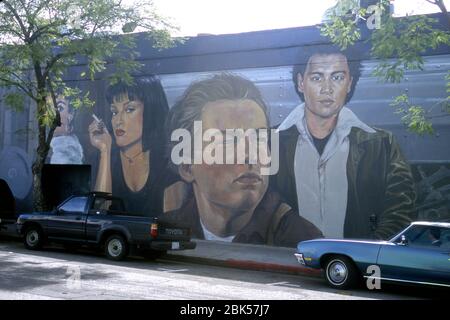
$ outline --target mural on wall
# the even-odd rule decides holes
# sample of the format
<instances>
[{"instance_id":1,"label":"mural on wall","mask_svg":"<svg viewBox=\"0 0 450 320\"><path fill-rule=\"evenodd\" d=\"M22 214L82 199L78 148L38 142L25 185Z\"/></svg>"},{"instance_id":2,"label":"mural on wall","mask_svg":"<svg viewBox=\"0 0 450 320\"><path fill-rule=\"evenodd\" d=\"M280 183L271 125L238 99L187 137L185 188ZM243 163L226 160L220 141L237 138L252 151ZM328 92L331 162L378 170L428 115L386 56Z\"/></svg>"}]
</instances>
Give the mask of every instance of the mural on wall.
<instances>
[{"instance_id":1,"label":"mural on wall","mask_svg":"<svg viewBox=\"0 0 450 320\"><path fill-rule=\"evenodd\" d=\"M217 162L209 164L204 160L197 162L188 157L187 161L175 166L175 170L184 182L188 184L191 191L180 208L166 213L165 216L180 222L189 222L194 237L202 239L235 242L284 246L294 246L300 241L320 237L321 233L315 226L282 201L278 192L269 186L269 176L261 174L261 164L258 160L252 164L249 160L249 151L245 150L247 159L242 164L232 161L220 161L225 157L229 157L227 148ZM187 130L191 137L195 135L195 121L201 122L203 131L199 134L203 137L208 130L216 130L220 133L235 129L268 129L269 125L266 106L259 91L252 82L236 75L228 74L219 74L194 83L189 86L170 112L167 124L168 133L173 133L181 128ZM228 144L232 144L231 155L238 155L237 144L233 141L228 141L227 136L219 141L215 138L215 152ZM267 140L264 144L260 141L259 148L270 148ZM203 145L200 151L204 154L207 146ZM173 162L173 151L171 157Z\"/></svg>"},{"instance_id":2,"label":"mural on wall","mask_svg":"<svg viewBox=\"0 0 450 320\"><path fill-rule=\"evenodd\" d=\"M165 142L163 136L165 119L169 109L164 90L157 76L149 76L144 78L135 78L135 85L126 85L121 83L108 87L106 93L107 108L105 120L101 120L97 115L93 114L93 119L88 128L91 146L98 150L98 163L94 190L113 193L124 198L127 210L134 213L149 216L155 216L163 211L163 195L165 186L169 183L170 176L165 176L168 172L165 168L167 161L164 156L164 146Z\"/></svg>"},{"instance_id":3,"label":"mural on wall","mask_svg":"<svg viewBox=\"0 0 450 320\"><path fill-rule=\"evenodd\" d=\"M29 203L32 187L32 181L31 160L24 149L14 146L6 146L0 153L0 178L7 184L15 199L15 209L25 208L29 208L28 201ZM5 211L3 199L0 199L0 213ZM0 218L5 218L5 216L0 216ZM6 214L10 216L10 213Z\"/></svg>"},{"instance_id":4,"label":"mural on wall","mask_svg":"<svg viewBox=\"0 0 450 320\"><path fill-rule=\"evenodd\" d=\"M450 161L444 162L432 162L428 163L424 162L412 163L412 170L415 181L417 181L417 191L418 195L416 203L416 208L419 220L430 221L445 221L450 222Z\"/></svg>"},{"instance_id":5,"label":"mural on wall","mask_svg":"<svg viewBox=\"0 0 450 320\"><path fill-rule=\"evenodd\" d=\"M283 90L291 90L289 112L277 117L273 111L276 106L268 102L264 95L280 89L264 85L264 81L249 80L245 72L211 72L170 74L175 78L186 78L181 91L163 83L164 75L136 76L134 85L118 84L109 87L104 80L83 89L95 93L95 108L75 113L68 100L59 94L57 101L62 125L56 130L49 159L50 164L92 164L92 181L92 190L110 192L123 198L128 211L145 216L159 216L191 226L195 238L233 242L293 247L300 241L324 236L338 238L388 238L416 219L445 220L450 218L449 193L449 163L431 167L424 164L409 166L392 132L373 127L372 120L360 120L349 106L360 77L361 61L347 59L346 53L325 48L309 56L306 63L281 68L292 70L292 78ZM273 175L262 174L262 169L269 166L258 159L251 163L249 137L245 136L244 163L229 161L228 149L237 159L240 146L227 140L226 130L277 130L279 145L270 139L258 140L258 149L279 157L279 171ZM31 161L23 150L8 145L0 155L0 177L8 182L16 199L26 199L31 189ZM181 140L172 139L172 134L182 128L193 137L201 135L200 153L209 150L214 159L223 159L222 163L195 162L195 141L191 142L180 158L191 160L182 163L172 157L178 153ZM226 135L224 139L203 139L212 130ZM274 77L272 68L259 68L268 76ZM226 152L218 153L221 147Z\"/></svg>"},{"instance_id":6,"label":"mural on wall","mask_svg":"<svg viewBox=\"0 0 450 320\"><path fill-rule=\"evenodd\" d=\"M331 49L327 52L323 51L310 56L306 65L298 65L293 68L293 81L303 103L296 107L280 125L280 171L273 182L294 208L298 208L299 213L316 225L326 237L339 238L374 238L387 239L401 230L416 218L415 205L415 187L410 168L402 154L400 147L391 133L387 131L373 128L358 119L356 115L344 106L351 98L360 74L360 61L348 61L344 53Z\"/></svg>"},{"instance_id":7,"label":"mural on wall","mask_svg":"<svg viewBox=\"0 0 450 320\"><path fill-rule=\"evenodd\" d=\"M50 144L49 161L50 164L82 164L84 158L83 149L77 136L74 132L74 127L73 123L76 112L72 106L70 100L62 95L57 95L56 100L57 108L59 112L61 120L61 125L55 129L53 137Z\"/></svg>"}]
</instances>

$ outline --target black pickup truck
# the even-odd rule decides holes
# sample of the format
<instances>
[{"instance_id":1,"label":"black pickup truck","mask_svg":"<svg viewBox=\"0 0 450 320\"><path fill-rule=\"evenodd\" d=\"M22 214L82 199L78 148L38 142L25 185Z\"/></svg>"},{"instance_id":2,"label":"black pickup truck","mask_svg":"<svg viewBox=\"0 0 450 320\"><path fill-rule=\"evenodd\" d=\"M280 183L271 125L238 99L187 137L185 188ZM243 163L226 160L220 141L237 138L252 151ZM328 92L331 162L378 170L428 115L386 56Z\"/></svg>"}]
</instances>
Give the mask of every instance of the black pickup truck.
<instances>
[{"instance_id":1,"label":"black pickup truck","mask_svg":"<svg viewBox=\"0 0 450 320\"><path fill-rule=\"evenodd\" d=\"M40 249L46 241L62 243L70 247L76 245L85 245L103 248L107 258L114 260L123 260L131 251L151 257L157 257L169 250L195 249L196 243L191 240L190 229L178 226L164 221L164 217L156 218L132 215L126 212L122 199L107 193L94 192L79 196L71 196L51 212L36 212L28 214L21 214L17 221L18 232L23 236L25 247L32 250Z\"/></svg>"}]
</instances>

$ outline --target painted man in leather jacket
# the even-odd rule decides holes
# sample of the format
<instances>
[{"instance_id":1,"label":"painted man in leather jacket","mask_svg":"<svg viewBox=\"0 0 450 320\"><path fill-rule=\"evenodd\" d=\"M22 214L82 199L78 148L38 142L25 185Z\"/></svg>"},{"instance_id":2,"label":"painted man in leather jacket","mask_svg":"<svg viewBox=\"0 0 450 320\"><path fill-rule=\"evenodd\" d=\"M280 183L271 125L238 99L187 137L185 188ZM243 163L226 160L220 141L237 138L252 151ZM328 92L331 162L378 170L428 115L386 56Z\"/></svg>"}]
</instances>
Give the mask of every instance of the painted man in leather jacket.
<instances>
[{"instance_id":1,"label":"painted man in leather jacket","mask_svg":"<svg viewBox=\"0 0 450 320\"><path fill-rule=\"evenodd\" d=\"M297 90L304 103L295 108L279 126L280 138L280 169L278 174L272 178L274 184L290 206L319 228L325 237L342 238L373 238L386 239L392 236L409 224L416 216L414 206L416 197L414 184L410 168L402 154L399 146L391 133L381 129L373 128L362 122L345 104L350 99L359 76L359 62L347 61L347 57L338 50L311 55L306 65L295 66L293 70L293 79Z\"/></svg>"}]
</instances>

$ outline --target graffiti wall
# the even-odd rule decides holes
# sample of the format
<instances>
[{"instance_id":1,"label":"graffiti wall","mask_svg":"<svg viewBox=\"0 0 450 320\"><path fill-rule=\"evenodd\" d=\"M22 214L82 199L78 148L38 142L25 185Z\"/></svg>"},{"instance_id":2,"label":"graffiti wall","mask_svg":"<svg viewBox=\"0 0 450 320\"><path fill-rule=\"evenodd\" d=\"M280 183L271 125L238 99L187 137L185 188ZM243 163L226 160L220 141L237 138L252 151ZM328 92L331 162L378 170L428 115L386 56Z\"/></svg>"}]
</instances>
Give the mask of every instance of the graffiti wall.
<instances>
[{"instance_id":1,"label":"graffiti wall","mask_svg":"<svg viewBox=\"0 0 450 320\"><path fill-rule=\"evenodd\" d=\"M444 77L450 66L450 52L435 52L425 56L425 70L406 75L407 81L400 84L379 83L371 74L376 62L369 60L363 44L350 52L342 52L332 47L310 27L236 35L199 37L161 53L151 50L142 42L144 69L135 78L135 85L118 84L111 86L105 79L107 74L94 81L79 78L77 69L71 70L70 84L90 94L95 103L93 108L74 109L69 98L59 95L57 99L61 122L52 141L47 164L68 165L68 170L80 165L90 165L90 179L83 179L93 190L109 192L124 198L127 209L137 215L158 216L190 224L195 238L212 240L294 247L299 241L319 237L348 238L388 238L416 219L450 221L450 150L447 145L450 132L450 118L440 117L435 123L437 136L419 137L406 131L389 104L395 96L407 91L415 102L431 107L438 100L446 97ZM29 210L31 198L31 165L36 144L33 108L17 113L2 106L0 124L1 138L0 177L8 183L21 210Z\"/></svg>"}]
</instances>

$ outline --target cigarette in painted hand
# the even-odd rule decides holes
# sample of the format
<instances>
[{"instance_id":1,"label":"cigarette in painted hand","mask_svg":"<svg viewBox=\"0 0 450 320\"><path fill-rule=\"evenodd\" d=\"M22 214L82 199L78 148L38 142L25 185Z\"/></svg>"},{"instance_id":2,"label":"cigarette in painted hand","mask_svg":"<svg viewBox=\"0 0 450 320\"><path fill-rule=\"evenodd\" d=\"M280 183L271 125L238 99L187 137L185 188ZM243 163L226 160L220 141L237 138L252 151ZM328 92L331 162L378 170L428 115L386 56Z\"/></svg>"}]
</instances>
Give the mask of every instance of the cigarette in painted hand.
<instances>
[{"instance_id":1,"label":"cigarette in painted hand","mask_svg":"<svg viewBox=\"0 0 450 320\"><path fill-rule=\"evenodd\" d=\"M96 122L101 123L101 120L94 114L92 114L92 116L95 120Z\"/></svg>"},{"instance_id":2,"label":"cigarette in painted hand","mask_svg":"<svg viewBox=\"0 0 450 320\"><path fill-rule=\"evenodd\" d=\"M92 114L92 116L97 123L97 130L94 131L94 134L97 135L102 134L104 130L104 125L103 121L98 118L95 114Z\"/></svg>"}]
</instances>

